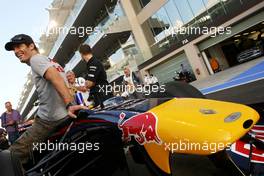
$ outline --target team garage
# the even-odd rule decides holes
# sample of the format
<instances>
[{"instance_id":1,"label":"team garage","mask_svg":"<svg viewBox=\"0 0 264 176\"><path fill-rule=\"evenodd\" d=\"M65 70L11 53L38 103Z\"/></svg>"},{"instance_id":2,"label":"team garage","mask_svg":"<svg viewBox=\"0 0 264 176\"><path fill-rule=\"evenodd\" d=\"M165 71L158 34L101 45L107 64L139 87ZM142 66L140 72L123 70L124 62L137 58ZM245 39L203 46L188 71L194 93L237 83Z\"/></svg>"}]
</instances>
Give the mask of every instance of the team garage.
<instances>
[{"instance_id":1,"label":"team garage","mask_svg":"<svg viewBox=\"0 0 264 176\"><path fill-rule=\"evenodd\" d=\"M198 48L199 48L207 65L210 75L215 73L226 69L238 65L257 59L264 59L264 22L263 20L264 12L262 12L237 24L232 27L232 35L224 35L218 36L214 38L211 38L198 44Z\"/></svg>"},{"instance_id":2,"label":"team garage","mask_svg":"<svg viewBox=\"0 0 264 176\"><path fill-rule=\"evenodd\" d=\"M217 72L219 72L235 66L240 65L246 62L250 62L257 59L264 60L264 20L263 22L264 11L256 14L241 21L237 22L231 26L231 34L227 34L219 35L215 37L210 37L196 44L200 52L202 56L209 72L212 75ZM165 83L171 81L173 81L175 77L179 79L179 73L184 72L189 74L191 78L188 82L194 81L195 77L190 63L192 60L192 58L187 58L186 54L182 52L148 69L147 69L149 73L155 75L159 79L160 83Z\"/></svg>"}]
</instances>

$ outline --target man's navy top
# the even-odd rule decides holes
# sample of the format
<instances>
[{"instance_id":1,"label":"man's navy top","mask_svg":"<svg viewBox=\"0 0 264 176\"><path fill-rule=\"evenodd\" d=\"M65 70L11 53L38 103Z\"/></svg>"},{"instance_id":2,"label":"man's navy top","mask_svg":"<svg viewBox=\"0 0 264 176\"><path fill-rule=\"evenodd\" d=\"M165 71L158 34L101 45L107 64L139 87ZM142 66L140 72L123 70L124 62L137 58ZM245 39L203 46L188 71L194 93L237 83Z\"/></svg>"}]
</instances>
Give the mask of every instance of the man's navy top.
<instances>
[{"instance_id":1,"label":"man's navy top","mask_svg":"<svg viewBox=\"0 0 264 176\"><path fill-rule=\"evenodd\" d=\"M91 93L96 92L98 92L99 88L100 88L99 85L102 86L106 85L108 84L107 77L106 73L102 64L97 58L93 57L87 62L87 73L85 79L91 81L95 83L95 87L94 85L90 90Z\"/></svg>"},{"instance_id":2,"label":"man's navy top","mask_svg":"<svg viewBox=\"0 0 264 176\"><path fill-rule=\"evenodd\" d=\"M99 95L101 102L109 98L109 93L107 96L106 91L106 85L108 85L107 77L106 73L102 64L97 58L93 57L87 62L87 72L85 76L85 79L91 81L95 83L95 87L94 85L90 90L90 94L94 96L97 95ZM101 104L95 98L96 104Z\"/></svg>"}]
</instances>

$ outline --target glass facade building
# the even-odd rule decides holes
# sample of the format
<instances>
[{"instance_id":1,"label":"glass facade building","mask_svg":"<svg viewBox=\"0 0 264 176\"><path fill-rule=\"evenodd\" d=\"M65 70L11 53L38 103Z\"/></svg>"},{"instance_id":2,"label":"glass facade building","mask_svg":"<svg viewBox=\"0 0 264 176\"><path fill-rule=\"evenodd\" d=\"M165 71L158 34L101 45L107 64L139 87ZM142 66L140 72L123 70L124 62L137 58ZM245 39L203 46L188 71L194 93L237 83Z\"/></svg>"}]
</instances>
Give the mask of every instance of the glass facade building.
<instances>
[{"instance_id":1,"label":"glass facade building","mask_svg":"<svg viewBox=\"0 0 264 176\"><path fill-rule=\"evenodd\" d=\"M152 48L153 55L159 54L160 52L168 49L172 45L182 45L182 42L186 39L190 39L194 38L203 34L207 34L209 30L213 30L212 26L218 26L219 22L223 21L224 19L229 18L236 12L239 12L248 0L194 0L196 1L188 0L168 0L168 2L163 6L153 15L145 22L151 30L155 43L151 43L150 45Z\"/></svg>"}]
</instances>

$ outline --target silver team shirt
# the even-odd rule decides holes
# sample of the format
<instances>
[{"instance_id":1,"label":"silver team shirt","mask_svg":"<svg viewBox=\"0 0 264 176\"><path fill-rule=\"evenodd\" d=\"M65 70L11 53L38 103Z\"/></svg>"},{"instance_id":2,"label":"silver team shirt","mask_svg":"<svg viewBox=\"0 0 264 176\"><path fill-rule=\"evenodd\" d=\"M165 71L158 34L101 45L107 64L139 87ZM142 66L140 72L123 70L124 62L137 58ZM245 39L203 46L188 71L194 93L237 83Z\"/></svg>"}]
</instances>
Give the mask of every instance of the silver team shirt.
<instances>
[{"instance_id":1,"label":"silver team shirt","mask_svg":"<svg viewBox=\"0 0 264 176\"><path fill-rule=\"evenodd\" d=\"M39 102L39 107L37 113L37 114L41 119L51 121L56 121L61 119L67 116L67 112L64 101L63 100L50 81L46 80L44 77L44 75L48 68L53 67L55 67L63 78L66 84L68 84L64 70L59 64L52 61L52 60L45 56L38 54L33 56L30 60L30 64L32 72L32 75L38 96Z\"/></svg>"}]
</instances>

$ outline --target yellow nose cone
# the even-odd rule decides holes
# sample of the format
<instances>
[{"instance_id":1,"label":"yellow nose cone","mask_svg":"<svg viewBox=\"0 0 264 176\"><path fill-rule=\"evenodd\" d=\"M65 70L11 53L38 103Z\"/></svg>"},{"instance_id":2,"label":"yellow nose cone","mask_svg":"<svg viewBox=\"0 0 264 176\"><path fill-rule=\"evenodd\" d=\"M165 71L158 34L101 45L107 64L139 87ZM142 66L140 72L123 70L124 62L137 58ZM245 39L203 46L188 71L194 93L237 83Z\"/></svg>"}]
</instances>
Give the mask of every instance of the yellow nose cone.
<instances>
[{"instance_id":1,"label":"yellow nose cone","mask_svg":"<svg viewBox=\"0 0 264 176\"><path fill-rule=\"evenodd\" d=\"M165 173L170 173L169 162L169 154L174 152L191 154L208 155L223 150L248 132L259 119L259 114L253 109L247 106L239 104L226 102L203 99L185 98L175 98L164 103L150 110L157 118L157 133L162 143L158 145L154 143L145 144L144 147L156 165L160 167Z\"/></svg>"}]
</instances>

